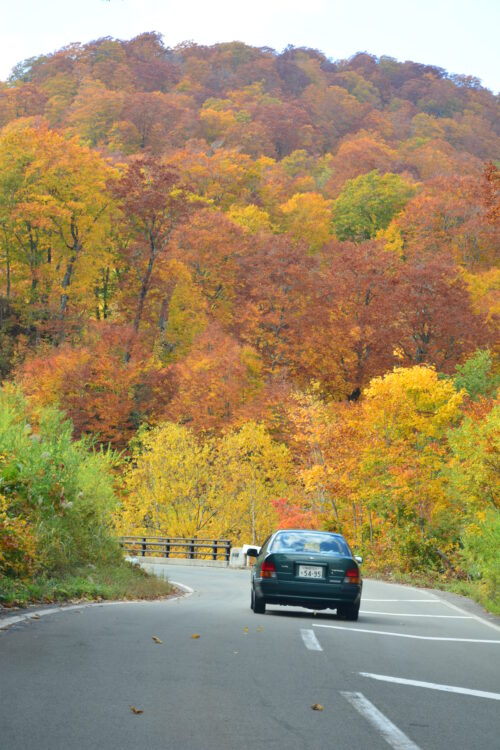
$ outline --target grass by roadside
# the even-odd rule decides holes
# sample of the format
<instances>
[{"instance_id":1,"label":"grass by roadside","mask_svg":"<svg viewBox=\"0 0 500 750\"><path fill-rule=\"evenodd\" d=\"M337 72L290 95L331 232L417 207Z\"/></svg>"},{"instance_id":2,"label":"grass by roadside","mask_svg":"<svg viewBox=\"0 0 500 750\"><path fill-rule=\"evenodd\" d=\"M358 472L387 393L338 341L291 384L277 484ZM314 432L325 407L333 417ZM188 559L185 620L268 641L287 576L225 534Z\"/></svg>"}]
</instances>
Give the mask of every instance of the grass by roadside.
<instances>
[{"instance_id":1,"label":"grass by roadside","mask_svg":"<svg viewBox=\"0 0 500 750\"><path fill-rule=\"evenodd\" d=\"M0 577L0 605L7 607L24 607L34 603L44 603L63 602L71 600L86 600L155 599L169 596L174 590L169 582L148 574L140 568L129 563L115 565L83 566L60 576L42 576L26 581L14 578Z\"/></svg>"}]
</instances>

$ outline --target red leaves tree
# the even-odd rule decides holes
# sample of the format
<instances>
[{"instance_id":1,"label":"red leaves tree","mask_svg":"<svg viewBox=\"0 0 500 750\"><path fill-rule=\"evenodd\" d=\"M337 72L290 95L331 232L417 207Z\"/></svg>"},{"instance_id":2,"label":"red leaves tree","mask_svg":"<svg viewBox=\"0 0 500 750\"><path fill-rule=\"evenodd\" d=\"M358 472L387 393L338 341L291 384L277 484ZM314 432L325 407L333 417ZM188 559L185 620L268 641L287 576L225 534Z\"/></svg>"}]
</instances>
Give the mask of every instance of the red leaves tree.
<instances>
[{"instance_id":1,"label":"red leaves tree","mask_svg":"<svg viewBox=\"0 0 500 750\"><path fill-rule=\"evenodd\" d=\"M235 322L236 329L243 339L252 344L262 356L268 371L272 374L296 373L300 369L299 344L298 338L302 329L302 322L308 303L309 295L312 289L312 270L317 261L307 255L306 249L285 236L263 235L239 258L239 282L237 292L237 302L240 313L239 321Z\"/></svg>"},{"instance_id":2,"label":"red leaves tree","mask_svg":"<svg viewBox=\"0 0 500 750\"><path fill-rule=\"evenodd\" d=\"M500 170L490 161L486 167L484 173L483 201L487 209L487 218L492 224L500 222Z\"/></svg>"},{"instance_id":3,"label":"red leaves tree","mask_svg":"<svg viewBox=\"0 0 500 750\"><path fill-rule=\"evenodd\" d=\"M302 354L304 371L310 379L318 379L325 391L337 396L356 398L372 376L384 371L393 365L393 351L394 285L398 259L394 254L383 250L379 242L368 241L360 244L331 242L324 250L325 265L316 283L314 296L305 319Z\"/></svg>"},{"instance_id":4,"label":"red leaves tree","mask_svg":"<svg viewBox=\"0 0 500 750\"><path fill-rule=\"evenodd\" d=\"M396 337L394 341L398 355L405 366L424 363L434 364L439 371L452 372L456 364L468 353L479 347L488 343L491 333L481 317L474 313L468 291L455 266L447 259L441 256L424 261L415 259L402 265L399 271L395 288L394 300Z\"/></svg>"}]
</instances>

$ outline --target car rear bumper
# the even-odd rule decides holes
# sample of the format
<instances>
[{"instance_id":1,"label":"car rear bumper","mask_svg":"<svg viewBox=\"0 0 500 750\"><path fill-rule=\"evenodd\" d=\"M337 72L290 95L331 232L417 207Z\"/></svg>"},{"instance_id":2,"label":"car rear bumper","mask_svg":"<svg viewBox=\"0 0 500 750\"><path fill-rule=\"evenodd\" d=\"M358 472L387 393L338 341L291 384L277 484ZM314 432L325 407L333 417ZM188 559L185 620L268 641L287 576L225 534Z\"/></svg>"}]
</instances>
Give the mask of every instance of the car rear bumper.
<instances>
[{"instance_id":1,"label":"car rear bumper","mask_svg":"<svg viewBox=\"0 0 500 750\"><path fill-rule=\"evenodd\" d=\"M289 581L283 582L273 579L256 579L254 582L257 595L263 598L267 603L294 606L301 606L314 609L325 608L335 608L340 604L360 604L362 584L338 584L309 582L305 586L303 581Z\"/></svg>"}]
</instances>

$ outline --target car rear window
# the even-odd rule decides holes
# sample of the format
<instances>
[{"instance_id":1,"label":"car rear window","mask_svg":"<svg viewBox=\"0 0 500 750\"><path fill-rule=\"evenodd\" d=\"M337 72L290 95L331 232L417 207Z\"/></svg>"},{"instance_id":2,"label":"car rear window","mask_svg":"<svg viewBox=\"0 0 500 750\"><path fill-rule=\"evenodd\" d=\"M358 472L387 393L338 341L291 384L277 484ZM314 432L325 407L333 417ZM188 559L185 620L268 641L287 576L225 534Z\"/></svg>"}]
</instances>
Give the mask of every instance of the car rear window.
<instances>
[{"instance_id":1,"label":"car rear window","mask_svg":"<svg viewBox=\"0 0 500 750\"><path fill-rule=\"evenodd\" d=\"M293 531L288 531L277 534L269 550L271 552L296 552L315 553L336 556L352 556L347 544L342 537L323 532Z\"/></svg>"}]
</instances>

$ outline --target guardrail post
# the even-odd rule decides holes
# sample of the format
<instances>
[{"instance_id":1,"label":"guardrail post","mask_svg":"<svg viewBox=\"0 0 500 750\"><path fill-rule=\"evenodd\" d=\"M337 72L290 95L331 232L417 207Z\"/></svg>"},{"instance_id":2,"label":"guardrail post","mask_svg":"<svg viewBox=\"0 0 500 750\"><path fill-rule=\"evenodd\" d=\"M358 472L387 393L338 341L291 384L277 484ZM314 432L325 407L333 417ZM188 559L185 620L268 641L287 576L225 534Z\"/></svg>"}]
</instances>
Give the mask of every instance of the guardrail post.
<instances>
[{"instance_id":1,"label":"guardrail post","mask_svg":"<svg viewBox=\"0 0 500 750\"><path fill-rule=\"evenodd\" d=\"M212 552L212 559L215 560L217 559L217 551L218 551L217 547L218 541L216 540L213 541Z\"/></svg>"},{"instance_id":2,"label":"guardrail post","mask_svg":"<svg viewBox=\"0 0 500 750\"><path fill-rule=\"evenodd\" d=\"M165 546L165 557L168 558L169 558L170 550L170 540L167 540Z\"/></svg>"},{"instance_id":3,"label":"guardrail post","mask_svg":"<svg viewBox=\"0 0 500 750\"><path fill-rule=\"evenodd\" d=\"M145 557L146 551L146 539L144 536L142 539L142 556Z\"/></svg>"},{"instance_id":4,"label":"guardrail post","mask_svg":"<svg viewBox=\"0 0 500 750\"><path fill-rule=\"evenodd\" d=\"M192 539L190 540L189 553L189 559L194 559L194 539Z\"/></svg>"},{"instance_id":5,"label":"guardrail post","mask_svg":"<svg viewBox=\"0 0 500 750\"><path fill-rule=\"evenodd\" d=\"M230 558L231 547L231 543L230 541L226 541L225 544L226 549L225 552L225 556L226 562L229 562Z\"/></svg>"}]
</instances>

